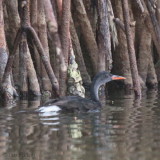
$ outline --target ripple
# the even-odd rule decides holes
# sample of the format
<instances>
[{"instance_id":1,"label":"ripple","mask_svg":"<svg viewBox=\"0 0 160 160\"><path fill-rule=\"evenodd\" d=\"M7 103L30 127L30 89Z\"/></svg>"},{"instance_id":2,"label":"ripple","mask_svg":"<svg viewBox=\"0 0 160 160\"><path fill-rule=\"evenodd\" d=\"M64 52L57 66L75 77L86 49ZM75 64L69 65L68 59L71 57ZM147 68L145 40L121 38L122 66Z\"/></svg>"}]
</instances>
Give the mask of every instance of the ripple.
<instances>
[{"instance_id":1,"label":"ripple","mask_svg":"<svg viewBox=\"0 0 160 160\"><path fill-rule=\"evenodd\" d=\"M99 160L103 159L112 160L141 160L146 159L159 160L160 154L159 150L160 146L160 102L158 98L159 97L156 92L149 92L143 96L142 100L134 100L134 98L121 95L121 98L112 99L114 103L106 105L100 112L82 113L62 113L50 110L43 112L41 110L47 108L35 109L39 112L31 112L34 110L27 105L22 108L21 105L9 109L5 108L0 108L0 148L3 153L12 154L16 153L17 159L21 159L20 153L33 153L34 157L30 157L30 159L39 159L37 158L52 160L52 159L63 160L67 158L76 160L81 159L86 159ZM3 158L0 153L0 159L4 159ZM23 110L26 112L18 112Z\"/></svg>"}]
</instances>

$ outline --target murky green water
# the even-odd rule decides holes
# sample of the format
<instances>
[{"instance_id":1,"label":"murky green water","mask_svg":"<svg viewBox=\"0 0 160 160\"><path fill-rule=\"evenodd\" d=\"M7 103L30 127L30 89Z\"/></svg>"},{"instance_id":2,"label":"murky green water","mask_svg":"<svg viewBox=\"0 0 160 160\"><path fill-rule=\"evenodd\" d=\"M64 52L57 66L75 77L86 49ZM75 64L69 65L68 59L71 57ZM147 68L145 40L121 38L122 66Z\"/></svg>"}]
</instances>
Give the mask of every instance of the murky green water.
<instances>
[{"instance_id":1,"label":"murky green water","mask_svg":"<svg viewBox=\"0 0 160 160\"><path fill-rule=\"evenodd\" d=\"M111 96L110 99L114 101L114 103L109 103L103 108L101 112L93 113L70 114L68 113L47 115L31 113L31 111L39 105L39 101L26 102L28 101L22 101L16 106L9 106L5 108L0 108L0 160L160 160L160 102L158 93L154 91L151 91L144 95L141 101L135 99L131 96L124 96L119 94L115 96ZM18 112L26 109L26 113L22 112Z\"/></svg>"}]
</instances>

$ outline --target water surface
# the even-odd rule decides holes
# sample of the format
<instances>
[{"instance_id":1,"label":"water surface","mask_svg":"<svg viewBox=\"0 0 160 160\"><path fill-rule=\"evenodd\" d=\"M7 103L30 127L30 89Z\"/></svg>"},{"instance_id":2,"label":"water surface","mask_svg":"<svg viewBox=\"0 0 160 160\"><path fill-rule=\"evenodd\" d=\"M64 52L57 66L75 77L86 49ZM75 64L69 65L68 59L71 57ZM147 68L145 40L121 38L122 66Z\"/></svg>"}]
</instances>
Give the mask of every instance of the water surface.
<instances>
[{"instance_id":1,"label":"water surface","mask_svg":"<svg viewBox=\"0 0 160 160\"><path fill-rule=\"evenodd\" d=\"M38 101L30 101L32 102L22 101L18 102L15 106L10 105L10 106L0 108L0 160L87 160L160 160L160 105L159 94L155 91L148 91L143 97L141 101L134 99L133 95L128 96L119 94L111 96L109 102L100 112L75 114L71 113L47 114L39 114L32 112L41 103Z\"/></svg>"}]
</instances>

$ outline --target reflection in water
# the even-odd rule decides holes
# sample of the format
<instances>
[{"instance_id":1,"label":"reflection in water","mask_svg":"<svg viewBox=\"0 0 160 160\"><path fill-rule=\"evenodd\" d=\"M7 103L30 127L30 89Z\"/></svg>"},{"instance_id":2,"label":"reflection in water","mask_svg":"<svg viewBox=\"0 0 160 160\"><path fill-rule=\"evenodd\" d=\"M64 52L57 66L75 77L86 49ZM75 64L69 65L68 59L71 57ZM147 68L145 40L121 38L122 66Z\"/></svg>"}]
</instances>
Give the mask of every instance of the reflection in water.
<instances>
[{"instance_id":1,"label":"reflection in water","mask_svg":"<svg viewBox=\"0 0 160 160\"><path fill-rule=\"evenodd\" d=\"M40 101L20 101L16 107L12 107L0 108L0 160L45 160L43 159L51 160L79 160L79 159L96 160L160 160L160 154L159 150L160 146L160 112L158 95L156 91L150 91L145 95L143 96L142 100L136 100L131 96L121 96L121 99L111 97L114 103L106 105L100 112L75 114L71 113L63 113L44 115L46 114L32 112L40 105Z\"/></svg>"}]
</instances>

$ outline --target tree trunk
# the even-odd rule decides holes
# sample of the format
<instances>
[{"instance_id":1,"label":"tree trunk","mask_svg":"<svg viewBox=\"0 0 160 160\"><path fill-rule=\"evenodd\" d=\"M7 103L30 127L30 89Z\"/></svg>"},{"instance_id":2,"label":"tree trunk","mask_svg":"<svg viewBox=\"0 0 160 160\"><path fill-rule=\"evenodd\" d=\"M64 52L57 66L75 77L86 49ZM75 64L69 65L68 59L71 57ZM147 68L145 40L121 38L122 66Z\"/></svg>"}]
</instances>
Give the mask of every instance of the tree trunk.
<instances>
[{"instance_id":1,"label":"tree trunk","mask_svg":"<svg viewBox=\"0 0 160 160\"><path fill-rule=\"evenodd\" d=\"M47 25L48 25L49 34L51 41L52 42L53 42L56 52L55 61L55 63L57 63L57 65L58 66L54 65L54 69L56 76L57 74L58 78L60 73L60 80L59 78L60 88L60 93L62 93L64 84L66 84L66 79L63 79L63 77L66 77L67 72L67 68L64 60L64 56L62 52L62 48L60 39L58 31L58 25L56 20L55 17L50 1L51 0L46 0L45 3L45 9ZM59 62L58 64L57 61ZM60 67L60 71L59 69Z\"/></svg>"},{"instance_id":2,"label":"tree trunk","mask_svg":"<svg viewBox=\"0 0 160 160\"><path fill-rule=\"evenodd\" d=\"M8 58L6 43L6 41L4 29L4 23L3 12L3 8L2 6L3 0L0 0L0 84L2 84L2 88L1 89L3 90L1 90L3 94L4 100L12 100L13 98L13 88L11 82L10 76L7 77L4 82L6 83L3 83L3 77L4 73Z\"/></svg>"},{"instance_id":3,"label":"tree trunk","mask_svg":"<svg viewBox=\"0 0 160 160\"><path fill-rule=\"evenodd\" d=\"M40 1L34 0L29 0L31 1L30 6L30 13L31 11L30 18L31 24L33 28L37 31L37 27L38 17L38 11L37 13L38 7L38 2Z\"/></svg>"},{"instance_id":4,"label":"tree trunk","mask_svg":"<svg viewBox=\"0 0 160 160\"><path fill-rule=\"evenodd\" d=\"M7 64L5 68L5 71L3 77L3 82L1 83L5 83L6 80L7 82L7 80L10 76L11 73L14 60L14 58L16 51L18 48L18 46L21 40L22 35L22 31L20 28L17 33L16 38L15 38L12 50L12 53L11 51L8 59Z\"/></svg>"},{"instance_id":5,"label":"tree trunk","mask_svg":"<svg viewBox=\"0 0 160 160\"><path fill-rule=\"evenodd\" d=\"M59 24L58 22L59 26L61 24L62 12L62 6L63 0L56 0L58 9L58 19L57 17Z\"/></svg>"},{"instance_id":6,"label":"tree trunk","mask_svg":"<svg viewBox=\"0 0 160 160\"><path fill-rule=\"evenodd\" d=\"M160 23L160 1L157 1L157 3L156 14L158 22Z\"/></svg>"},{"instance_id":7,"label":"tree trunk","mask_svg":"<svg viewBox=\"0 0 160 160\"><path fill-rule=\"evenodd\" d=\"M77 33L75 29L74 23L72 18L71 20L71 24L70 29L72 41L73 47L75 53L76 59L76 61L78 64L79 69L81 73L84 84L90 84L91 82L90 77L87 71L83 56L83 55L80 44Z\"/></svg>"},{"instance_id":8,"label":"tree trunk","mask_svg":"<svg viewBox=\"0 0 160 160\"><path fill-rule=\"evenodd\" d=\"M8 47L11 53L13 43L16 36L18 30L20 26L20 19L19 14L17 9L18 7L17 0L5 0L5 2L7 10L9 25L8 26L8 30L6 32L6 38Z\"/></svg>"},{"instance_id":9,"label":"tree trunk","mask_svg":"<svg viewBox=\"0 0 160 160\"><path fill-rule=\"evenodd\" d=\"M44 49L45 55L46 56L47 56L50 61L49 55L48 40L47 35L47 31L46 22L44 8L44 2L43 0L39 0L38 3L38 25L37 23L38 27L38 35L42 45ZM45 91L52 91L52 89L51 84L45 69L43 65L43 63L41 63L41 72L42 86L42 90Z\"/></svg>"},{"instance_id":10,"label":"tree trunk","mask_svg":"<svg viewBox=\"0 0 160 160\"><path fill-rule=\"evenodd\" d=\"M41 95L40 90L40 89L36 73L32 60L29 50L28 45L26 40L26 52L25 52L26 54L24 55L25 57L26 64L28 76L29 84L29 98L32 98L36 96L37 97Z\"/></svg>"},{"instance_id":11,"label":"tree trunk","mask_svg":"<svg viewBox=\"0 0 160 160\"><path fill-rule=\"evenodd\" d=\"M40 86L42 86L41 71L41 64L40 55L39 55L37 50L35 46L36 45L32 45L33 43L33 41L29 36L28 40L28 44L30 51L31 54L32 52L31 57L32 57L35 68L37 75L37 76ZM30 7L31 13L30 18L31 22L31 26L33 27L36 32L37 34L38 32L38 14L37 10L38 4L37 5L38 1L36 0L31 0Z\"/></svg>"},{"instance_id":12,"label":"tree trunk","mask_svg":"<svg viewBox=\"0 0 160 160\"><path fill-rule=\"evenodd\" d=\"M61 35L62 49L66 64L67 66L68 64L68 60L69 44L69 35L70 19L71 14L70 11L71 0L63 0L63 4L62 8L63 6L62 14L61 31Z\"/></svg>"},{"instance_id":13,"label":"tree trunk","mask_svg":"<svg viewBox=\"0 0 160 160\"><path fill-rule=\"evenodd\" d=\"M4 23L3 14L2 1L4 0L0 0L0 58L1 62L0 65L1 63L0 68L0 82L2 82L2 79L4 72L8 57L6 49L6 42L4 28Z\"/></svg>"},{"instance_id":14,"label":"tree trunk","mask_svg":"<svg viewBox=\"0 0 160 160\"><path fill-rule=\"evenodd\" d=\"M0 0L0 42L0 80L3 84L2 87L4 92L8 99L13 98L14 89L13 85L20 85L20 89L22 96L31 91L38 96L40 93L39 84L41 87L41 91L51 95L48 91L52 91L51 84L57 96L59 96L59 89L62 96L66 95L67 82L70 84L69 71L75 69L79 84L81 85L81 74L84 84L90 83L90 79L99 71L108 70L115 74L126 77L126 81L116 82L117 86L124 83L123 87L131 89L134 87L136 95L141 96L141 90L139 80L143 87L153 88L157 87L157 77L159 82L160 80L160 31L160 2L155 0L137 0L133 1L125 0L72 0L9 0ZM124 17L123 19L122 5L124 12ZM7 52L9 49L9 59ZM72 21L70 12L72 12ZM119 42L117 44L117 38ZM73 53L74 49L75 57ZM25 38L25 33L27 38ZM113 69L111 70L113 64Z\"/></svg>"},{"instance_id":15,"label":"tree trunk","mask_svg":"<svg viewBox=\"0 0 160 160\"><path fill-rule=\"evenodd\" d=\"M7 45L10 53L12 51L12 47L14 40L16 36L16 34L20 26L20 19L17 8L18 8L17 0L7 0L5 1L4 2L6 6L6 10L7 8L6 12L4 12L4 14L6 13L7 14L8 22L6 22L6 18L4 19L5 23L5 32L7 43ZM15 56L15 60L14 60L12 72L14 84L17 85L19 84L19 62L18 64L19 60L19 52L17 49Z\"/></svg>"},{"instance_id":16,"label":"tree trunk","mask_svg":"<svg viewBox=\"0 0 160 160\"><path fill-rule=\"evenodd\" d=\"M127 40L127 44L128 48L129 56L130 63L132 76L134 89L135 93L135 95L141 97L141 88L139 78L137 66L136 59L135 51L134 47L133 38L131 33L130 24L130 18L128 8L129 8L128 5L128 0L121 0L122 2L123 13L125 26L126 36Z\"/></svg>"},{"instance_id":17,"label":"tree trunk","mask_svg":"<svg viewBox=\"0 0 160 160\"><path fill-rule=\"evenodd\" d=\"M35 97L40 95L40 89L36 74L31 57L28 47L27 42L26 35L27 34L23 33L22 38L22 40L20 44L20 95L21 99L26 99ZM29 93L28 91L29 88ZM28 83L29 81L29 85Z\"/></svg>"},{"instance_id":18,"label":"tree trunk","mask_svg":"<svg viewBox=\"0 0 160 160\"><path fill-rule=\"evenodd\" d=\"M108 13L107 8L107 4L106 0L98 0L98 28L97 35L99 52L98 71L103 71L107 69L109 71L111 70L112 66L112 61L111 48L110 33L109 28Z\"/></svg>"},{"instance_id":19,"label":"tree trunk","mask_svg":"<svg viewBox=\"0 0 160 160\"><path fill-rule=\"evenodd\" d=\"M113 56L113 63L114 61L113 68L113 73L119 75L117 74L122 75L126 77L126 78L125 82L124 80L125 88L130 89L134 88L133 87L133 83L131 73L130 65L129 61L129 57L128 53L127 46L126 36L124 30L119 27L119 25L117 26L118 40L118 45L115 49ZM123 20L123 13L121 5L121 1L117 0L113 0L115 1L112 1L112 4L116 19ZM124 26L123 22L122 25Z\"/></svg>"},{"instance_id":20,"label":"tree trunk","mask_svg":"<svg viewBox=\"0 0 160 160\"><path fill-rule=\"evenodd\" d=\"M62 14L61 29L61 38L62 50L64 57L67 68L68 67L68 63L69 51L69 34L70 20L71 12L70 14L71 0L63 0L62 7ZM63 97L66 93L66 87L67 89L66 85L67 77L67 71L66 74L64 72L63 75L65 77L60 77L64 79L63 84L60 84L63 86L63 90L61 90L61 94Z\"/></svg>"},{"instance_id":21,"label":"tree trunk","mask_svg":"<svg viewBox=\"0 0 160 160\"><path fill-rule=\"evenodd\" d=\"M154 65L153 60L152 54L148 55L150 56L149 59L149 61L148 72L146 81L147 87L152 89L153 88L157 88L158 84L158 81L155 69Z\"/></svg>"},{"instance_id":22,"label":"tree trunk","mask_svg":"<svg viewBox=\"0 0 160 160\"><path fill-rule=\"evenodd\" d=\"M138 62L138 68L139 74L142 80L141 83L142 88L146 88L146 83L149 88L155 88L157 85L157 79L153 62L152 47L152 37L150 32L145 23L146 19L146 16L141 17L138 15L142 14L142 10L137 11L137 5L134 1L133 4L134 7L133 10L135 16L136 24L136 44L138 59L137 64ZM143 9L143 14L145 14L147 12L145 6Z\"/></svg>"},{"instance_id":23,"label":"tree trunk","mask_svg":"<svg viewBox=\"0 0 160 160\"><path fill-rule=\"evenodd\" d=\"M52 84L53 90L55 92L56 96L59 96L59 84L50 64L49 59L46 55L45 57L45 53L40 41L36 33L32 27L30 27L26 30L28 31L27 34L28 32L27 36L31 35L32 39L33 37L34 43L41 57L41 59L49 77Z\"/></svg>"},{"instance_id":24,"label":"tree trunk","mask_svg":"<svg viewBox=\"0 0 160 160\"><path fill-rule=\"evenodd\" d=\"M160 44L159 46L160 42L160 26L158 22L154 11L149 0L146 0L146 4L148 9L151 21L151 24L147 24L149 25L149 28L151 28L152 32L155 32L153 36L156 47L157 47L158 53L160 56ZM149 21L148 23L150 23Z\"/></svg>"},{"instance_id":25,"label":"tree trunk","mask_svg":"<svg viewBox=\"0 0 160 160\"><path fill-rule=\"evenodd\" d=\"M84 42L83 43L83 44L87 50L88 54L87 57L89 56L90 60L91 58L91 62L93 69L94 74L98 73L97 72L98 64L97 60L98 58L98 48L93 31L89 20L87 16L87 15L83 2L80 0L74 0L73 3L76 10L76 18L78 18L78 21L80 25L80 31L83 37Z\"/></svg>"},{"instance_id":26,"label":"tree trunk","mask_svg":"<svg viewBox=\"0 0 160 160\"><path fill-rule=\"evenodd\" d=\"M94 35L96 35L97 25L97 21L98 17L97 12L97 7L98 1L92 0L82 0L85 7L85 8L87 15L88 18L90 22Z\"/></svg>"},{"instance_id":27,"label":"tree trunk","mask_svg":"<svg viewBox=\"0 0 160 160\"><path fill-rule=\"evenodd\" d=\"M149 58L152 56L148 56L151 54L151 35L150 33L144 25L141 18L140 17L138 21L137 19L137 24L136 24L138 29L137 30L136 32L138 33L136 37L137 37L137 41L138 47L137 45L138 53L138 65L139 75L141 76L142 80L143 83L141 84L142 88L146 88L146 81L148 72L149 62ZM139 33L139 37L138 35Z\"/></svg>"},{"instance_id":28,"label":"tree trunk","mask_svg":"<svg viewBox=\"0 0 160 160\"><path fill-rule=\"evenodd\" d=\"M26 62L27 46L26 36L23 32L21 43L20 41L19 50L19 83L20 81L19 85L20 97L22 99L27 99L28 97L28 86L27 71Z\"/></svg>"}]
</instances>

